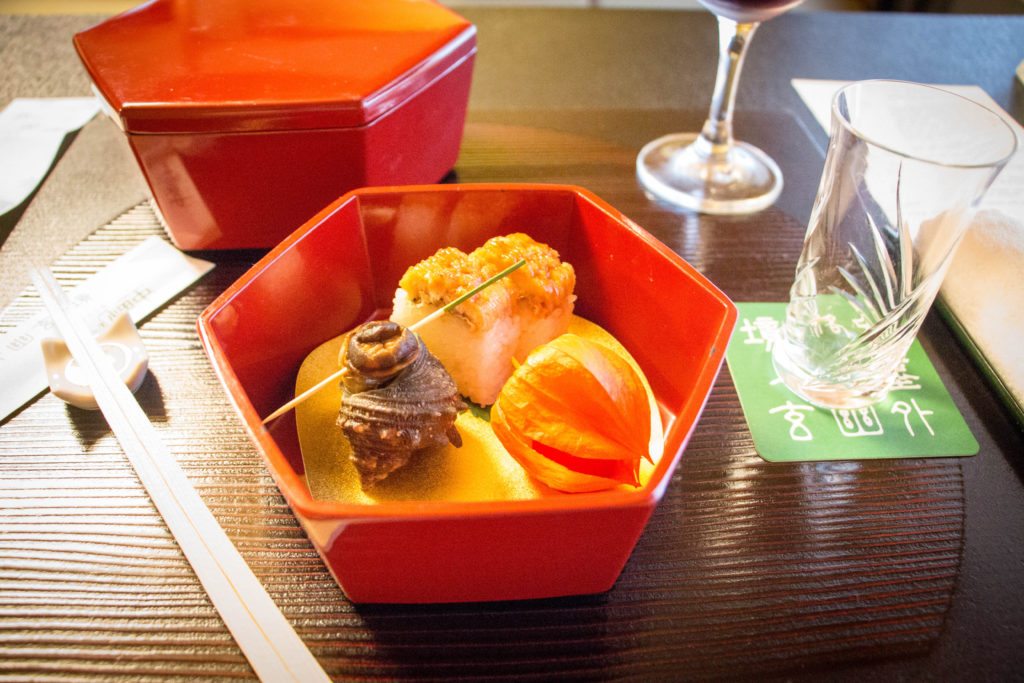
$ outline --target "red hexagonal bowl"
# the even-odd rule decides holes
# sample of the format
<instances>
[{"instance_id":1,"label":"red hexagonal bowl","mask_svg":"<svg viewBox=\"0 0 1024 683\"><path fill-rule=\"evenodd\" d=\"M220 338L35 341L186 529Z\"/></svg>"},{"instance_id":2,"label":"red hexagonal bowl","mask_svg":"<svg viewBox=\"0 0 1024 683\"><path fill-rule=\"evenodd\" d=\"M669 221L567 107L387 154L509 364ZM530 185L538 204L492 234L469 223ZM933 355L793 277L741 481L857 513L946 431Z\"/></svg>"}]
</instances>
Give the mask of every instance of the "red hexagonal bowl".
<instances>
[{"instance_id":1,"label":"red hexagonal bowl","mask_svg":"<svg viewBox=\"0 0 1024 683\"><path fill-rule=\"evenodd\" d=\"M291 508L347 596L353 601L412 603L521 599L596 593L612 588L667 486L713 387L737 314L732 302L689 264L618 211L585 189L569 186L484 184L395 187L357 190L338 199L279 244L205 310L198 321L199 335L227 394ZM297 369L313 348L364 321L387 314L396 286L405 269L442 247L454 246L468 252L492 236L520 231L554 247L577 271L576 312L616 335L643 368L659 404L665 426L664 452L647 482L637 489L488 502L404 501L360 505L313 499L306 484L294 419L290 414L265 427L260 418L292 398Z\"/></svg>"}]
</instances>

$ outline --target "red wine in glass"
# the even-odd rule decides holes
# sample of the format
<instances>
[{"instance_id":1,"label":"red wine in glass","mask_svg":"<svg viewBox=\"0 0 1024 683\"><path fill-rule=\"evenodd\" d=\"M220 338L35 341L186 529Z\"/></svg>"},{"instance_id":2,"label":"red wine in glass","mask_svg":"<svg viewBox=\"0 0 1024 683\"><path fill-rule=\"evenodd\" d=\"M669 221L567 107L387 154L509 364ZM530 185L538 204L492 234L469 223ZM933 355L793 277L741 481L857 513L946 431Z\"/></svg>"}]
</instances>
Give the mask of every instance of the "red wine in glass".
<instances>
[{"instance_id":1,"label":"red wine in glass","mask_svg":"<svg viewBox=\"0 0 1024 683\"><path fill-rule=\"evenodd\" d=\"M705 7L715 14L742 23L762 22L786 11L798 4L802 0L699 0Z\"/></svg>"}]
</instances>

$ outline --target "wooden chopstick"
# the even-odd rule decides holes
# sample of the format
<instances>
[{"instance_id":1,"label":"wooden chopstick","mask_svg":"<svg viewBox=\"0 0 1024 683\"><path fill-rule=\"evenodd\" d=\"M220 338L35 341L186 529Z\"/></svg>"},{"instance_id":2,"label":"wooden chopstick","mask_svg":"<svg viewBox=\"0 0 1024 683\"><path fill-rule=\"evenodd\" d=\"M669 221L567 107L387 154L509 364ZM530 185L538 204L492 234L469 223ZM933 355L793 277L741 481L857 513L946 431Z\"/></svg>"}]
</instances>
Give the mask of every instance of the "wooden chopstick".
<instances>
[{"instance_id":1,"label":"wooden chopstick","mask_svg":"<svg viewBox=\"0 0 1024 683\"><path fill-rule=\"evenodd\" d=\"M130 391L106 360L104 354L48 269L31 272L33 282L72 354L85 371L99 406L138 476L228 628L260 679L266 681L330 681L328 677L263 587L204 503Z\"/></svg>"}]
</instances>

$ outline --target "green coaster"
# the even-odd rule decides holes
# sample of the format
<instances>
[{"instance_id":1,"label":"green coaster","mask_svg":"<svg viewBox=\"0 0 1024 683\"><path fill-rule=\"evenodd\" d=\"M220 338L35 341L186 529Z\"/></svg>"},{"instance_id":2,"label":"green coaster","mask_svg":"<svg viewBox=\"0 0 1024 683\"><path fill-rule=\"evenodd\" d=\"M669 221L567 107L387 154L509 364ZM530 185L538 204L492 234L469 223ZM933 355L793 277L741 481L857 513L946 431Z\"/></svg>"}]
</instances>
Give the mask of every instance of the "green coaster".
<instances>
[{"instance_id":1,"label":"green coaster","mask_svg":"<svg viewBox=\"0 0 1024 683\"><path fill-rule=\"evenodd\" d=\"M771 359L771 339L784 318L786 303L740 303L738 323L727 350L727 361L758 453L767 461L778 462L916 457L964 456L977 454L979 446L918 341L914 340L896 387L884 401L866 408L851 410L831 410L815 407L792 393L776 376Z\"/></svg>"}]
</instances>

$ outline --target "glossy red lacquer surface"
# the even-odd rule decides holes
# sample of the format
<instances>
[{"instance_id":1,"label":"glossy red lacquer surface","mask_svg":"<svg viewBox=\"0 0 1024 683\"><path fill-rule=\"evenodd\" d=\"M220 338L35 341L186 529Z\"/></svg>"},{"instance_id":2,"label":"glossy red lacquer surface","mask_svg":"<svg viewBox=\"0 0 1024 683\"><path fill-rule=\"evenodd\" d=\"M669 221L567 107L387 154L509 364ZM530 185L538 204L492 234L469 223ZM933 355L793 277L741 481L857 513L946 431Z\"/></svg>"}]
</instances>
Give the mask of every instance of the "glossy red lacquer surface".
<instances>
[{"instance_id":1,"label":"glossy red lacquer surface","mask_svg":"<svg viewBox=\"0 0 1024 683\"><path fill-rule=\"evenodd\" d=\"M173 242L184 250L270 248L339 196L357 187L437 182L454 166L461 142L476 50L475 29L467 21L429 0L318 0L306 3L235 0L214 3L156 0L76 35L75 44L84 65L125 132Z\"/></svg>"},{"instance_id":2,"label":"glossy red lacquer surface","mask_svg":"<svg viewBox=\"0 0 1024 683\"><path fill-rule=\"evenodd\" d=\"M214 132L359 126L376 118L443 74L449 66L472 50L475 32L469 22L432 0L305 0L296 3L285 0L153 0L74 36L76 48L93 81L130 132Z\"/></svg>"},{"instance_id":3,"label":"glossy red lacquer surface","mask_svg":"<svg viewBox=\"0 0 1024 683\"><path fill-rule=\"evenodd\" d=\"M589 192L570 186L520 185L451 185L359 190L337 200L279 245L205 310L197 325L217 374L285 496L347 595L361 602L416 602L515 599L598 592L612 586L668 483L720 369L736 315L735 307L717 288L653 237ZM390 502L367 506L313 500L305 484L292 415L264 427L259 418L290 398L298 365L314 346L387 309L404 268L445 245L470 250L492 236L519 230L554 246L577 270L577 312L610 330L640 362L661 405L667 428L664 454L649 482L637 490L550 496L533 500L498 502Z\"/></svg>"}]
</instances>

